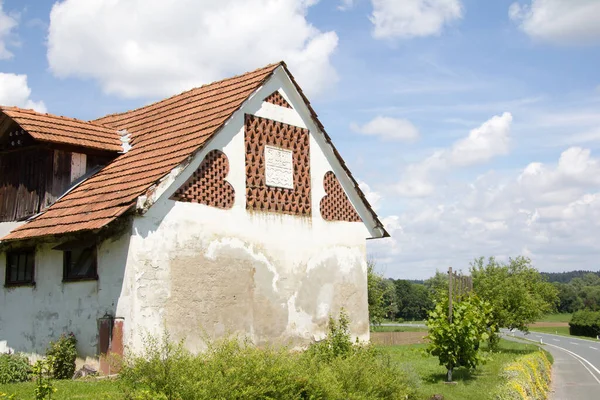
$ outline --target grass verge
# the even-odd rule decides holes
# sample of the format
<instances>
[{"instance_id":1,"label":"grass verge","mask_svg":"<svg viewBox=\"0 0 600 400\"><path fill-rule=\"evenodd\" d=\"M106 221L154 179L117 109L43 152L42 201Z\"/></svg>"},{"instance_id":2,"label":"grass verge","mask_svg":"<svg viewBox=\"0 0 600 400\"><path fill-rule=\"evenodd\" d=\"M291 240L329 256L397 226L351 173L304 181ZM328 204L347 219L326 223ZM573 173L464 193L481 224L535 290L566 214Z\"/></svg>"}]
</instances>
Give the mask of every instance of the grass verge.
<instances>
[{"instance_id":1,"label":"grass verge","mask_svg":"<svg viewBox=\"0 0 600 400\"><path fill-rule=\"evenodd\" d=\"M123 394L117 381L105 379L97 381L83 381L61 380L54 382L57 392L52 395L52 400L68 400L75 399L98 400L106 399L110 400L123 399ZM0 394L14 395L14 400L29 400L34 398L34 392L35 384L31 382L0 385Z\"/></svg>"},{"instance_id":2,"label":"grass verge","mask_svg":"<svg viewBox=\"0 0 600 400\"><path fill-rule=\"evenodd\" d=\"M493 392L505 382L501 374L506 365L516 361L518 357L539 351L537 345L500 340L500 352L490 355L490 360L473 372L463 368L456 369L453 376L456 384L444 384L446 373L445 367L440 366L436 357L423 355L426 345L417 345L382 347L380 348L386 352L398 363L409 366L421 378L422 382L417 392L417 399L429 399L435 394L442 394L445 400L478 400L493 399Z\"/></svg>"}]
</instances>

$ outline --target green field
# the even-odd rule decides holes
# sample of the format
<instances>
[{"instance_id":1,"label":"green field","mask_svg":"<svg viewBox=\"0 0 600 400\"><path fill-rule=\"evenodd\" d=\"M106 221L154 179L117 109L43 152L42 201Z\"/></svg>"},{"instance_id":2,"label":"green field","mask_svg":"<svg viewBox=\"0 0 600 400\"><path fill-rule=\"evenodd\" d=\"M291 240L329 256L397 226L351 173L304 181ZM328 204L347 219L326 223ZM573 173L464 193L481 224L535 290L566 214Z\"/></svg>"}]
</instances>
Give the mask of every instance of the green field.
<instances>
[{"instance_id":1,"label":"green field","mask_svg":"<svg viewBox=\"0 0 600 400\"><path fill-rule=\"evenodd\" d=\"M514 360L519 356L538 350L538 345L513 342L502 340L500 345L501 351L492 355L490 360L472 373L464 369L458 369L454 371L454 379L457 384L448 384L444 383L446 372L445 368L439 365L437 358L423 355L423 351L426 345L419 345L380 347L386 352L390 354L392 358L421 377L422 383L418 391L418 398L424 400L430 399L434 394L442 394L445 400L479 400L492 399L494 389L503 382L500 377L500 373L504 365Z\"/></svg>"},{"instance_id":2,"label":"green field","mask_svg":"<svg viewBox=\"0 0 600 400\"><path fill-rule=\"evenodd\" d=\"M572 315L571 313L563 313L561 314L550 314L546 315L541 319L536 322L565 322L567 323L571 321Z\"/></svg>"},{"instance_id":3,"label":"green field","mask_svg":"<svg viewBox=\"0 0 600 400\"><path fill-rule=\"evenodd\" d=\"M591 337L580 336L570 335L569 332L569 327L537 327L535 328L530 328L531 333L532 332L538 332L542 333L555 334L563 336L574 337L585 339L593 341L597 341L597 340Z\"/></svg>"}]
</instances>

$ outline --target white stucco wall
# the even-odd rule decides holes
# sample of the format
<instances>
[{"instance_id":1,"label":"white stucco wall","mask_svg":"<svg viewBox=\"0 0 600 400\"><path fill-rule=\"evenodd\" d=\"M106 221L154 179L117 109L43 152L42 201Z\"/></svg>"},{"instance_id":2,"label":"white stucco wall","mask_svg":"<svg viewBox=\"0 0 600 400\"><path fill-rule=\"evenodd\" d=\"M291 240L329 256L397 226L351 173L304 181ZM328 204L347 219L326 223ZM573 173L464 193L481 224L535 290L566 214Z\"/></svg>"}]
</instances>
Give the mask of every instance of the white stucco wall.
<instances>
[{"instance_id":1,"label":"white stucco wall","mask_svg":"<svg viewBox=\"0 0 600 400\"><path fill-rule=\"evenodd\" d=\"M319 204L324 195L323 178L327 171L334 170L344 185L344 173L333 158L329 148L312 123L301 100L280 70L229 122L223 130L197 155L183 172L176 171L159 186L152 201L156 201L146 214L134 219L126 283L127 291L119 304L117 315L126 318L125 332L127 344L137 350L141 345L141 332L156 332L166 324L177 339L185 338L190 348L201 349L203 345L202 335L213 337L234 333L248 335L257 343L276 341L299 345L323 337L329 314L337 315L342 306L351 316L353 333L363 340L368 340L368 316L366 282L366 259L365 238L372 235L363 223L329 222L321 219ZM244 113L255 115L310 129L310 145L312 214L310 218L271 213L247 212L245 199ZM223 210L192 203L176 202L168 199L200 164L205 154L214 149L222 150L229 158L230 170L227 180L234 188L236 195L233 210ZM263 98L278 89L293 106L293 110L262 102ZM367 222L370 217L362 207L359 212Z\"/></svg>"},{"instance_id":2,"label":"white stucco wall","mask_svg":"<svg viewBox=\"0 0 600 400\"><path fill-rule=\"evenodd\" d=\"M96 321L106 313L114 315L121 292L125 265L128 249L128 232L121 237L104 242L98 249L98 266L99 280L63 283L63 251L53 250L54 245L49 244L37 246L35 260L35 286L24 286L9 288L3 287L0 293L0 352L13 351L31 353L44 354L49 341L57 339L62 333L73 332L78 340L77 350L82 358L96 355L98 327ZM3 252L0 256L0 277L4 283L6 258Z\"/></svg>"},{"instance_id":3,"label":"white stucco wall","mask_svg":"<svg viewBox=\"0 0 600 400\"><path fill-rule=\"evenodd\" d=\"M0 350L11 348L20 351L43 352L48 341L65 332L74 331L79 341L78 349L83 356L95 354L97 346L97 320L106 313L124 319L125 344L133 350L141 350L144 333L159 334L166 325L175 338L185 338L189 349L200 350L204 345L203 337L217 337L229 334L247 334L255 343L274 342L301 345L324 336L327 318L344 307L351 317L353 334L363 340L368 340L368 321L365 238L377 235L372 218L351 188L349 179L334 157L330 148L311 120L304 104L283 71L279 70L233 117L219 133L185 167L177 168L159 184L149 202L154 204L143 214L133 218L131 231L100 246L98 264L99 282L62 283L62 253L51 249L50 244L39 248L36 257L36 287L4 288L0 296ZM307 217L245 211L245 180L244 113L255 115L310 129L312 217ZM215 148L223 151L229 159L230 171L227 180L236 191L233 209L223 210L197 204L171 201L170 197L198 167L206 154ZM365 223L329 222L321 218L318 205L324 195L323 176L330 170L334 171ZM275 90L279 90L292 106L292 110L261 101ZM0 254L0 276L4 276L5 257Z\"/></svg>"}]
</instances>

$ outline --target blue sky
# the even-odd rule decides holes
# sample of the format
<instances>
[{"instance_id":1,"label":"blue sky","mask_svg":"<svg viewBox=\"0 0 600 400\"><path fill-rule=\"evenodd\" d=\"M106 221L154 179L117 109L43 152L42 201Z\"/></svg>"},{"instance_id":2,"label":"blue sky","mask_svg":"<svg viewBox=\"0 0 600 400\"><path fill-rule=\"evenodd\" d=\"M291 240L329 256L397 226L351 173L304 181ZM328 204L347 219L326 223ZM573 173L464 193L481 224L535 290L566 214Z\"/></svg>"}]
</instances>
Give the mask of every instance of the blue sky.
<instances>
[{"instance_id":1,"label":"blue sky","mask_svg":"<svg viewBox=\"0 0 600 400\"><path fill-rule=\"evenodd\" d=\"M391 239L369 242L369 252L385 275L410 279L425 278L450 266L464 270L476 256L530 256L540 270L599 269L600 247L600 153L600 0L320 0L226 0L220 1L96 0L34 1L0 0L0 102L85 119L137 107L189 88L284 59L306 91L331 136L393 235Z\"/></svg>"}]
</instances>

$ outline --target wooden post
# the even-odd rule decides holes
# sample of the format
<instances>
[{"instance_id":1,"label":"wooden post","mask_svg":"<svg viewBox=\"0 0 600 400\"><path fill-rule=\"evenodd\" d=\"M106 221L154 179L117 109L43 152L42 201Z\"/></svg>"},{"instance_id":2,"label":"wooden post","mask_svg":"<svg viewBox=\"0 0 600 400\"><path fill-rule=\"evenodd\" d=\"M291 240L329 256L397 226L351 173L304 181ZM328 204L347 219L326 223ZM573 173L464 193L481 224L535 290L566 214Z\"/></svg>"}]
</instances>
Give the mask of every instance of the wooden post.
<instances>
[{"instance_id":1,"label":"wooden post","mask_svg":"<svg viewBox=\"0 0 600 400\"><path fill-rule=\"evenodd\" d=\"M452 303L453 299L453 278L452 267L449 267L449 273L448 271L449 281L449 308L448 319L450 323L452 323L452 319L453 307Z\"/></svg>"}]
</instances>

